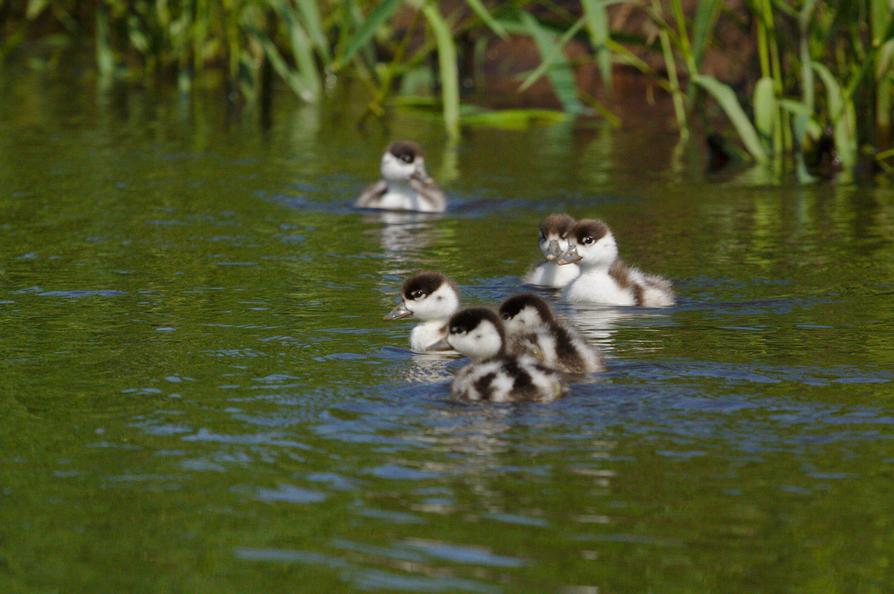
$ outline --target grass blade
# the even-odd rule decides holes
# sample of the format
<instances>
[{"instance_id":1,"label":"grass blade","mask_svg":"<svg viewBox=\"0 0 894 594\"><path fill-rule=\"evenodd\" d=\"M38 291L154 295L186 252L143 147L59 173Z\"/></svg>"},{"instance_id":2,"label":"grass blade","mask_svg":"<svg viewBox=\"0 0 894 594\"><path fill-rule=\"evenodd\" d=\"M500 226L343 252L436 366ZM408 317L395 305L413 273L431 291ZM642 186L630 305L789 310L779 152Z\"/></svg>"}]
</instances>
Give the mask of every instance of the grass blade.
<instances>
[{"instance_id":1,"label":"grass blade","mask_svg":"<svg viewBox=\"0 0 894 594\"><path fill-rule=\"evenodd\" d=\"M565 111L574 114L582 113L587 110L577 97L575 80L570 62L563 52L558 50L556 59L547 70L547 75L557 96ZM543 28L535 18L525 11L521 14L522 22L529 34L533 37L541 55L541 60L547 60L554 51L556 44L553 35Z\"/></svg>"},{"instance_id":2,"label":"grass blade","mask_svg":"<svg viewBox=\"0 0 894 594\"><path fill-rule=\"evenodd\" d=\"M456 47L449 26L438 11L435 5L426 2L421 11L428 21L436 40L440 73L444 122L448 136L452 138L459 138L459 89Z\"/></svg>"},{"instance_id":3,"label":"grass blade","mask_svg":"<svg viewBox=\"0 0 894 594\"><path fill-rule=\"evenodd\" d=\"M754 127L743 110L732 89L727 85L710 76L704 75L696 75L692 80L711 94L724 111L736 129L740 138L753 158L760 163L766 163L768 159L767 154Z\"/></svg>"},{"instance_id":4,"label":"grass blade","mask_svg":"<svg viewBox=\"0 0 894 594\"><path fill-rule=\"evenodd\" d=\"M469 6L485 24L489 28L501 38L505 39L508 34L504 27L497 21L493 17L480 0L465 0Z\"/></svg>"},{"instance_id":5,"label":"grass blade","mask_svg":"<svg viewBox=\"0 0 894 594\"><path fill-rule=\"evenodd\" d=\"M337 69L350 60L356 52L365 46L370 40L376 31L396 10L402 2L402 0L383 0L369 15L355 34L348 44L342 56L338 58L332 69Z\"/></svg>"},{"instance_id":6,"label":"grass blade","mask_svg":"<svg viewBox=\"0 0 894 594\"><path fill-rule=\"evenodd\" d=\"M608 46L610 35L608 17L605 3L601 0L581 0L585 18L590 37L591 43L596 53L596 59L602 81L609 93L612 88L612 56Z\"/></svg>"}]
</instances>

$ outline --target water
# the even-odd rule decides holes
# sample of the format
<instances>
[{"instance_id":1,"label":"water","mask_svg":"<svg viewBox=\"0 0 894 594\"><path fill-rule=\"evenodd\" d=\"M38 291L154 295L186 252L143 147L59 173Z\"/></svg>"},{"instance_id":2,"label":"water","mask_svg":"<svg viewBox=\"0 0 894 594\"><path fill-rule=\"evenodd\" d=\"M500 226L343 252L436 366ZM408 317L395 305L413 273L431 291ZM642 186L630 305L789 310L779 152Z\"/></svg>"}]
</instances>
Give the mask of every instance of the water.
<instances>
[{"instance_id":1,"label":"water","mask_svg":"<svg viewBox=\"0 0 894 594\"><path fill-rule=\"evenodd\" d=\"M8 73L0 96L0 591L269 592L365 590L451 592L883 592L894 583L894 190L888 187L772 186L749 174L707 179L698 147L675 152L675 136L654 122L615 131L588 123L516 131L470 129L455 151L445 145L437 120L405 113L358 130L355 105L338 96L330 107L301 107L282 95L270 131L261 131L250 115L234 119L212 99L187 100L135 90L99 91L93 81ZM494 303L519 289L518 278L537 258L536 227L543 214L559 210L608 220L628 261L675 280L681 304L665 311L559 308L605 351L611 371L574 387L566 398L552 405L466 405L449 399L449 376L462 362L408 353L408 324L382 321L404 276L418 269L439 269L459 282L466 303ZM389 138L416 137L428 150L429 170L444 184L454 204L444 216L385 216L353 212L348 204L375 175L378 156Z\"/></svg>"}]
</instances>

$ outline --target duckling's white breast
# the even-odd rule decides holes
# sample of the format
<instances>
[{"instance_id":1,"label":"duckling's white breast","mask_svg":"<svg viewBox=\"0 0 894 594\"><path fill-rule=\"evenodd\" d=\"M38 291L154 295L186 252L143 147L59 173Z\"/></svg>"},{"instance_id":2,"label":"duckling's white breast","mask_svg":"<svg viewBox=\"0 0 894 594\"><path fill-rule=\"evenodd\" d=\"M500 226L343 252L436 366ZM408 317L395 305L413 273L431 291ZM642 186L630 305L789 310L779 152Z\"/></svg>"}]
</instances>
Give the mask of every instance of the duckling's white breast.
<instances>
[{"instance_id":1,"label":"duckling's white breast","mask_svg":"<svg viewBox=\"0 0 894 594\"><path fill-rule=\"evenodd\" d=\"M425 352L430 350L433 345L439 342L447 336L447 320L436 320L421 323L414 327L411 332L410 339L411 350L415 352Z\"/></svg>"},{"instance_id":2,"label":"duckling's white breast","mask_svg":"<svg viewBox=\"0 0 894 594\"><path fill-rule=\"evenodd\" d=\"M566 287L563 295L564 299L571 302L586 303L596 303L625 306L635 305L635 297L631 287L623 288L606 272L600 271L585 271Z\"/></svg>"}]
</instances>

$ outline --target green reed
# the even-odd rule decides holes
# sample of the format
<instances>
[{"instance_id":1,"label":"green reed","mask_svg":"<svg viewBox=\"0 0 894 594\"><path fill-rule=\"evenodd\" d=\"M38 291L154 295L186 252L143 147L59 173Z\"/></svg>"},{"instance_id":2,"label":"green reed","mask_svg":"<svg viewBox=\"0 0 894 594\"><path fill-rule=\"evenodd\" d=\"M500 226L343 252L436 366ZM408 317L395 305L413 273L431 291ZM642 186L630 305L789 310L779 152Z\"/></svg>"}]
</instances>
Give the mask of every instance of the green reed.
<instances>
[{"instance_id":1,"label":"green reed","mask_svg":"<svg viewBox=\"0 0 894 594\"><path fill-rule=\"evenodd\" d=\"M511 110L488 112L461 103L460 64L476 63L476 78L488 43L530 37L540 56L540 65L520 77L519 94L542 78L548 81L566 115L597 114L616 124L618 119L611 111L614 68L636 68L670 94L677 127L684 139L695 121L706 120L712 103L721 107L751 159L782 176L792 162L801 181L811 181L807 156L832 140L835 161L847 177L867 155L887 170L894 153L890 148L894 46L894 21L889 0L750 0L735 10L719 0L701 0L684 6L683 0L583 0L579 2L467 0L462 4L425 0L103 0L83 3L70 0L0 0L0 60L11 54L26 40L41 37L54 49L49 64L89 34L100 77L150 84L165 79L176 81L182 92L222 79L228 97L237 102L269 104L273 77L280 79L303 102L323 101L332 77L351 77L363 82L369 93L368 113L378 116L406 89L428 88L430 101L404 96L402 103L440 110L448 137L457 138L461 125L497 125L502 117L511 126L544 119L542 111ZM703 71L704 56L719 43L716 23L725 16L751 38L757 55L749 84L735 88ZM613 30L619 10L647 16L648 31ZM576 69L593 66L604 90L598 98L577 85ZM586 56L572 61L566 48L574 42L590 49ZM661 70L649 65L658 59Z\"/></svg>"}]
</instances>

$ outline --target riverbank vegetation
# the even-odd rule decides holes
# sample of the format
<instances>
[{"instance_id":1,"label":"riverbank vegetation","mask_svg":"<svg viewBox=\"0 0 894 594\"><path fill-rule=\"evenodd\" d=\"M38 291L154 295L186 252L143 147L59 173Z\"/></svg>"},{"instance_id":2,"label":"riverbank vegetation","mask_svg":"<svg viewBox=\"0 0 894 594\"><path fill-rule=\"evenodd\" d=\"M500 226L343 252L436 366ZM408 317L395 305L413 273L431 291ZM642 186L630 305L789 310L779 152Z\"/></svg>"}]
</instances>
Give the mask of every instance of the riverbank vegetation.
<instances>
[{"instance_id":1,"label":"riverbank vegetation","mask_svg":"<svg viewBox=\"0 0 894 594\"><path fill-rule=\"evenodd\" d=\"M234 105L269 105L277 77L303 102L321 102L338 77L359 79L368 93L368 116L380 116L392 103L439 110L448 136L457 137L463 125L508 124L591 114L619 124L616 107L625 93L615 88L618 76L639 77L650 91L665 92L671 98L674 125L684 142L695 129L700 136L727 120L738 142L709 137L714 162L752 161L779 177L793 174L804 183L823 175L851 179L854 174L894 170L894 151L891 147L892 61L894 54L894 21L889 0L838 2L815 0L614 0L488 2L484 1L366 0L156 0L152 1L0 0L0 59L40 53L31 65L50 68L74 47L91 46L100 78L142 84L173 82L186 94L198 85L219 86ZM535 85L548 81L558 109L485 109L468 100L485 74L509 77L521 99ZM535 53L534 63L524 71L507 73L494 65L488 50L496 46ZM725 69L724 57L749 57L735 75ZM712 64L705 59L711 53L721 57Z\"/></svg>"}]
</instances>

